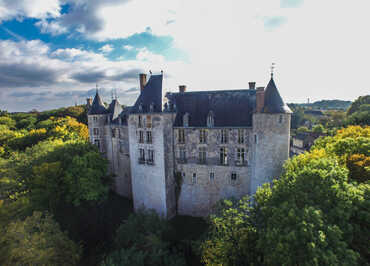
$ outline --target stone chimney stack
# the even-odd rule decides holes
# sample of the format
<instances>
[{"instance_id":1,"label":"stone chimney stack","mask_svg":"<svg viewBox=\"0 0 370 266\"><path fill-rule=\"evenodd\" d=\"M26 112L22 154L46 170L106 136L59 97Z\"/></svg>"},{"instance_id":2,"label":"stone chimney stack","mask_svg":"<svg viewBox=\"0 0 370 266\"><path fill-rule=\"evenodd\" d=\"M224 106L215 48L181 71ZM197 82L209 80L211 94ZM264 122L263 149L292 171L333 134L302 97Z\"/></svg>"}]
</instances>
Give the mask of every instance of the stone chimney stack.
<instances>
[{"instance_id":1,"label":"stone chimney stack","mask_svg":"<svg viewBox=\"0 0 370 266\"><path fill-rule=\"evenodd\" d=\"M146 74L141 73L139 74L140 86L140 92L142 92L144 88L144 87L146 84L146 78L147 78Z\"/></svg>"},{"instance_id":2,"label":"stone chimney stack","mask_svg":"<svg viewBox=\"0 0 370 266\"><path fill-rule=\"evenodd\" d=\"M185 93L186 91L186 85L180 85L179 88L179 92L181 93Z\"/></svg>"},{"instance_id":3,"label":"stone chimney stack","mask_svg":"<svg viewBox=\"0 0 370 266\"><path fill-rule=\"evenodd\" d=\"M88 110L92 105L92 101L93 101L91 97L90 97L86 99L87 103L86 104Z\"/></svg>"},{"instance_id":4,"label":"stone chimney stack","mask_svg":"<svg viewBox=\"0 0 370 266\"><path fill-rule=\"evenodd\" d=\"M257 113L261 113L263 111L264 105L264 96L265 92L264 87L258 87L256 93L256 111Z\"/></svg>"},{"instance_id":5,"label":"stone chimney stack","mask_svg":"<svg viewBox=\"0 0 370 266\"><path fill-rule=\"evenodd\" d=\"M249 89L251 90L255 90L255 88L256 82L249 82Z\"/></svg>"}]
</instances>

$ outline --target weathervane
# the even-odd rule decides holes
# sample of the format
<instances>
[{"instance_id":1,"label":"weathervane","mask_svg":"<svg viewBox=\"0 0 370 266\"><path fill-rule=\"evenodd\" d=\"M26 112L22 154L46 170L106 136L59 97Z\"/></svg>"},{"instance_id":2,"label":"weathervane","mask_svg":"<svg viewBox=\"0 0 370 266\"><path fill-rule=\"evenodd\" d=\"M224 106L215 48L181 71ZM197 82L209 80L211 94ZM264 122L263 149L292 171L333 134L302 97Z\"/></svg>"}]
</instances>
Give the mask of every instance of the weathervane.
<instances>
[{"instance_id":1,"label":"weathervane","mask_svg":"<svg viewBox=\"0 0 370 266\"><path fill-rule=\"evenodd\" d=\"M272 63L270 69L271 67L271 78L273 78L274 71L275 67L275 63Z\"/></svg>"}]
</instances>

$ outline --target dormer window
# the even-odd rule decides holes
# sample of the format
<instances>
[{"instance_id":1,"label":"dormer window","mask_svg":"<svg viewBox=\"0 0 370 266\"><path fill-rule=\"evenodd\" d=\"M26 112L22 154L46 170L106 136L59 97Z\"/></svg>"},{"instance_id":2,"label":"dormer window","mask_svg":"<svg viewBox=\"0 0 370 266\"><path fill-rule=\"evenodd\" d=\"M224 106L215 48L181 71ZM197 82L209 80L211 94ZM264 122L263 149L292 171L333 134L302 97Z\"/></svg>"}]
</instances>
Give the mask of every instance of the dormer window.
<instances>
[{"instance_id":1,"label":"dormer window","mask_svg":"<svg viewBox=\"0 0 370 266\"><path fill-rule=\"evenodd\" d=\"M207 119L207 126L209 127L213 127L214 125L214 115L212 111L211 110L208 114Z\"/></svg>"},{"instance_id":2,"label":"dormer window","mask_svg":"<svg viewBox=\"0 0 370 266\"><path fill-rule=\"evenodd\" d=\"M154 103L151 103L150 106L150 112L154 112Z\"/></svg>"},{"instance_id":3,"label":"dormer window","mask_svg":"<svg viewBox=\"0 0 370 266\"><path fill-rule=\"evenodd\" d=\"M188 127L189 125L189 113L185 113L183 117L183 125L184 127Z\"/></svg>"},{"instance_id":4,"label":"dormer window","mask_svg":"<svg viewBox=\"0 0 370 266\"><path fill-rule=\"evenodd\" d=\"M139 111L142 112L143 110L143 106L141 102L139 105Z\"/></svg>"}]
</instances>

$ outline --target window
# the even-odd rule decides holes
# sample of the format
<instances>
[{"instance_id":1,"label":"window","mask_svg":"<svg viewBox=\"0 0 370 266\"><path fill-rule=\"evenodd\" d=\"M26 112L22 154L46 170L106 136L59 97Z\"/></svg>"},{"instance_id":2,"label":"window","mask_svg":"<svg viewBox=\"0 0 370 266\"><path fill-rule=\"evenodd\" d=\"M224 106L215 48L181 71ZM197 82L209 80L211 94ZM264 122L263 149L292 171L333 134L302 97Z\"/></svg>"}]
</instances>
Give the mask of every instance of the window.
<instances>
[{"instance_id":1,"label":"window","mask_svg":"<svg viewBox=\"0 0 370 266\"><path fill-rule=\"evenodd\" d=\"M212 171L210 174L210 181L214 181L214 173Z\"/></svg>"},{"instance_id":2,"label":"window","mask_svg":"<svg viewBox=\"0 0 370 266\"><path fill-rule=\"evenodd\" d=\"M234 172L232 172L231 175L231 182L234 183L235 182L237 178L237 174Z\"/></svg>"},{"instance_id":3,"label":"window","mask_svg":"<svg viewBox=\"0 0 370 266\"><path fill-rule=\"evenodd\" d=\"M221 132L221 143L227 143L228 141L228 133L227 129L222 129Z\"/></svg>"},{"instance_id":4,"label":"window","mask_svg":"<svg viewBox=\"0 0 370 266\"><path fill-rule=\"evenodd\" d=\"M152 132L151 131L147 131L146 133L147 139L147 143L152 143Z\"/></svg>"},{"instance_id":5,"label":"window","mask_svg":"<svg viewBox=\"0 0 370 266\"><path fill-rule=\"evenodd\" d=\"M186 151L184 147L180 147L179 152L179 157L181 162L186 162Z\"/></svg>"},{"instance_id":6,"label":"window","mask_svg":"<svg viewBox=\"0 0 370 266\"><path fill-rule=\"evenodd\" d=\"M189 125L189 113L187 113L183 115L183 125L184 127L188 127Z\"/></svg>"},{"instance_id":7,"label":"window","mask_svg":"<svg viewBox=\"0 0 370 266\"><path fill-rule=\"evenodd\" d=\"M141 128L142 126L142 117L140 114L138 117L138 127Z\"/></svg>"},{"instance_id":8,"label":"window","mask_svg":"<svg viewBox=\"0 0 370 266\"><path fill-rule=\"evenodd\" d=\"M147 128L151 128L152 126L152 119L150 115L147 115L146 118L146 126Z\"/></svg>"},{"instance_id":9,"label":"window","mask_svg":"<svg viewBox=\"0 0 370 266\"><path fill-rule=\"evenodd\" d=\"M214 116L212 111L210 111L207 117L207 126L209 127L213 127L214 125Z\"/></svg>"},{"instance_id":10,"label":"window","mask_svg":"<svg viewBox=\"0 0 370 266\"><path fill-rule=\"evenodd\" d=\"M178 143L185 143L185 133L184 129L179 129L178 132Z\"/></svg>"},{"instance_id":11,"label":"window","mask_svg":"<svg viewBox=\"0 0 370 266\"><path fill-rule=\"evenodd\" d=\"M223 165L227 165L228 163L227 153L227 149L226 147L222 147L221 149L220 147L220 164Z\"/></svg>"},{"instance_id":12,"label":"window","mask_svg":"<svg viewBox=\"0 0 370 266\"><path fill-rule=\"evenodd\" d=\"M144 131L140 130L139 133L139 143L144 143Z\"/></svg>"},{"instance_id":13,"label":"window","mask_svg":"<svg viewBox=\"0 0 370 266\"><path fill-rule=\"evenodd\" d=\"M243 144L244 142L244 130L242 129L238 129L238 142L239 144Z\"/></svg>"},{"instance_id":14,"label":"window","mask_svg":"<svg viewBox=\"0 0 370 266\"><path fill-rule=\"evenodd\" d=\"M139 105L139 111L142 112L143 110L143 106L141 102Z\"/></svg>"},{"instance_id":15,"label":"window","mask_svg":"<svg viewBox=\"0 0 370 266\"><path fill-rule=\"evenodd\" d=\"M256 145L257 143L257 135L255 133L254 137L254 141Z\"/></svg>"},{"instance_id":16,"label":"window","mask_svg":"<svg viewBox=\"0 0 370 266\"><path fill-rule=\"evenodd\" d=\"M120 148L119 149L120 153L124 153L124 143L122 142L120 142L120 147L119 145Z\"/></svg>"},{"instance_id":17,"label":"window","mask_svg":"<svg viewBox=\"0 0 370 266\"><path fill-rule=\"evenodd\" d=\"M147 164L154 164L154 150L148 150L148 157Z\"/></svg>"},{"instance_id":18,"label":"window","mask_svg":"<svg viewBox=\"0 0 370 266\"><path fill-rule=\"evenodd\" d=\"M282 123L283 117L281 114L279 117L279 123Z\"/></svg>"},{"instance_id":19,"label":"window","mask_svg":"<svg viewBox=\"0 0 370 266\"><path fill-rule=\"evenodd\" d=\"M237 148L237 159L236 163L240 165L244 165L246 162L246 153L244 148Z\"/></svg>"},{"instance_id":20,"label":"window","mask_svg":"<svg viewBox=\"0 0 370 266\"><path fill-rule=\"evenodd\" d=\"M96 121L98 120L96 116L94 116L93 119L94 122L98 122Z\"/></svg>"},{"instance_id":21,"label":"window","mask_svg":"<svg viewBox=\"0 0 370 266\"><path fill-rule=\"evenodd\" d=\"M199 163L201 164L205 164L206 162L206 147L200 147L199 150Z\"/></svg>"},{"instance_id":22,"label":"window","mask_svg":"<svg viewBox=\"0 0 370 266\"><path fill-rule=\"evenodd\" d=\"M100 150L100 140L94 140L94 144L98 147L98 150Z\"/></svg>"},{"instance_id":23,"label":"window","mask_svg":"<svg viewBox=\"0 0 370 266\"><path fill-rule=\"evenodd\" d=\"M192 180L192 184L196 184L197 182L197 177L196 173L193 173Z\"/></svg>"},{"instance_id":24,"label":"window","mask_svg":"<svg viewBox=\"0 0 370 266\"><path fill-rule=\"evenodd\" d=\"M207 135L206 134L206 130L204 129L200 129L199 134L200 132L199 138L200 136L200 143L206 143L206 139Z\"/></svg>"},{"instance_id":25,"label":"window","mask_svg":"<svg viewBox=\"0 0 370 266\"><path fill-rule=\"evenodd\" d=\"M112 130L112 137L115 138L116 136L116 132L114 128Z\"/></svg>"},{"instance_id":26,"label":"window","mask_svg":"<svg viewBox=\"0 0 370 266\"><path fill-rule=\"evenodd\" d=\"M139 149L139 164L144 164L145 162L145 150L143 149Z\"/></svg>"},{"instance_id":27,"label":"window","mask_svg":"<svg viewBox=\"0 0 370 266\"><path fill-rule=\"evenodd\" d=\"M183 180L184 180L186 176L185 172L182 172L181 175Z\"/></svg>"},{"instance_id":28,"label":"window","mask_svg":"<svg viewBox=\"0 0 370 266\"><path fill-rule=\"evenodd\" d=\"M154 112L154 103L151 103L150 106L150 112Z\"/></svg>"},{"instance_id":29,"label":"window","mask_svg":"<svg viewBox=\"0 0 370 266\"><path fill-rule=\"evenodd\" d=\"M99 128L93 128L93 135L99 135Z\"/></svg>"}]
</instances>

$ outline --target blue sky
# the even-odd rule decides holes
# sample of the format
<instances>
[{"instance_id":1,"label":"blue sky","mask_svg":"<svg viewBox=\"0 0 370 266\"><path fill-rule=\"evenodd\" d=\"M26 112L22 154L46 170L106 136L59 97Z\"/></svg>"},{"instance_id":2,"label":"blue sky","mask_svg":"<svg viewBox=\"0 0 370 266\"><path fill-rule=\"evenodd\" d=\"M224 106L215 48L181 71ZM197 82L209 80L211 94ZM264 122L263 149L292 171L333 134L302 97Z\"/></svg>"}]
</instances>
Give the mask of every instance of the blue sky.
<instances>
[{"instance_id":1,"label":"blue sky","mask_svg":"<svg viewBox=\"0 0 370 266\"><path fill-rule=\"evenodd\" d=\"M276 63L276 82L286 102L304 102L308 97L312 100L327 99L339 99L352 100L369 92L370 85L367 76L367 65L369 61L367 30L370 21L366 12L370 6L366 0L343 1L339 0L268 0L252 1L232 0L228 1L164 0L151 1L145 0L32 0L0 0L0 109L15 111L42 110L84 102L85 98L93 94L96 82L108 102L113 88L117 91L121 102L128 105L133 103L138 94L138 73L151 70L155 73L164 70L166 91L176 91L179 84L187 84L189 90L204 90L246 88L249 81L257 81L258 86L265 86L269 78L269 67L272 62Z\"/></svg>"}]
</instances>

